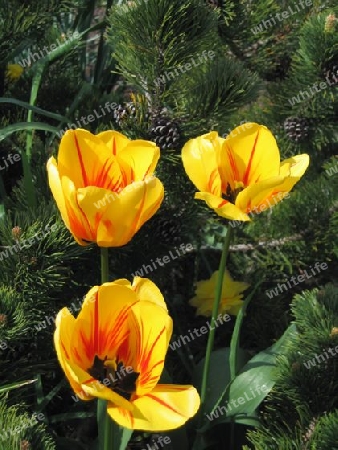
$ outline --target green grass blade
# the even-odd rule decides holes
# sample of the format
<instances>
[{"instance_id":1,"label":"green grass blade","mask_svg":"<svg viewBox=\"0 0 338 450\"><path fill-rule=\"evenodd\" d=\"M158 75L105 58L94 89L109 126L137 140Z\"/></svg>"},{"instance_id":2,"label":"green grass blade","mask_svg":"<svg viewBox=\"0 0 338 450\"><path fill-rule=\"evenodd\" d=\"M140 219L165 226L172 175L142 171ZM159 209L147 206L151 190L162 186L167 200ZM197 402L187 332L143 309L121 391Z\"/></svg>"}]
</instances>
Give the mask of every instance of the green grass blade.
<instances>
[{"instance_id":1,"label":"green grass blade","mask_svg":"<svg viewBox=\"0 0 338 450\"><path fill-rule=\"evenodd\" d=\"M8 103L16 105L32 111L41 115L60 121L65 121L69 120L66 117L43 109L29 104L29 103L18 100L14 98L10 98L2 97L4 98L0 98L0 103Z\"/></svg>"},{"instance_id":2,"label":"green grass blade","mask_svg":"<svg viewBox=\"0 0 338 450\"><path fill-rule=\"evenodd\" d=\"M8 384L0 387L0 393L4 393L14 389L16 389L29 384L35 383L37 380L35 379L33 380L27 380L25 381Z\"/></svg>"},{"instance_id":3,"label":"green grass blade","mask_svg":"<svg viewBox=\"0 0 338 450\"><path fill-rule=\"evenodd\" d=\"M29 123L25 122L20 122L13 124L6 127L0 130L0 142L2 141L12 134L19 131L30 130L38 130L49 131L53 133L57 133L59 131L57 127L47 124L40 122L33 122Z\"/></svg>"}]
</instances>

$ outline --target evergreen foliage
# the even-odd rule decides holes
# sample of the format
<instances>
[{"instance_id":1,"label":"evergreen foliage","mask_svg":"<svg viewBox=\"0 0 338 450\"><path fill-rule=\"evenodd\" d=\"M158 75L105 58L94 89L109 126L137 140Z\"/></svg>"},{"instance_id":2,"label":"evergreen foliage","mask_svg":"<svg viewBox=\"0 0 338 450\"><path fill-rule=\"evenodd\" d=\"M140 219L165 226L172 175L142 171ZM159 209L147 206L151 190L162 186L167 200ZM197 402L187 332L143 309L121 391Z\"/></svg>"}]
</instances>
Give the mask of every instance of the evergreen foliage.
<instances>
[{"instance_id":1,"label":"evergreen foliage","mask_svg":"<svg viewBox=\"0 0 338 450\"><path fill-rule=\"evenodd\" d=\"M103 5L103 22L99 27L98 46L88 43L94 35L88 34L70 51L66 51L47 65L37 95L36 106L65 117L64 122L34 112L34 120L45 122L62 130L109 102L121 105L99 119L81 126L95 133L114 128L131 138L156 139L169 136L170 146L163 146L155 174L165 186L165 199L158 213L146 223L129 244L110 251L110 277L132 279L136 272L184 244L192 244L193 251L143 274L153 280L164 294L175 325L173 340L206 323L206 317L195 317L195 309L188 304L197 280L208 278L218 267L224 222L202 203L193 199L196 189L186 176L180 157L182 147L188 139L214 129L224 136L243 121L255 121L266 125L275 133L282 160L296 154L309 153L311 160L309 170L290 196L272 209L255 215L249 224L236 224L236 238L230 254L229 269L234 279L260 285L245 315L241 345L252 355L274 343L284 332L291 320L295 320L298 330L278 363L275 386L261 408L261 427L249 433L250 447L259 450L337 450L337 357L331 357L307 369L303 364L337 345L338 309L337 265L338 249L338 182L337 141L338 87L336 83L338 59L338 21L331 19L338 11L334 1L313 1L311 5L280 21L276 15L295 6L295 1L270 1L137 0L131 2L109 1ZM62 306L80 305L84 294L99 281L99 252L95 246L80 247L65 227L50 193L45 166L48 157L57 152L59 138L37 130L33 134L33 176L39 207L30 210L21 176L21 162L0 172L7 195L5 202L6 217L0 219L0 369L2 384L42 375L45 392L50 392L62 378L52 343L55 315ZM34 62L17 81L5 79L6 64L27 57L27 52L49 46L66 33L85 30L95 23L100 2L88 0L74 2L40 1L30 3L16 1L0 1L0 86L4 96L29 102L33 76L38 65ZM169 350L166 366L177 382L190 383L194 367L204 356L206 342L203 336L176 352ZM37 402L32 388L12 391L0 404L1 429L14 428L27 418L16 405L21 402L32 408ZM7 450L52 450L55 446L42 424L0 443ZM73 404L69 387L54 395L47 413L92 412L93 405ZM1 104L1 127L27 120L27 110L15 104ZM317 262L326 262L328 267L316 276L282 292L277 287L312 267ZM50 424L55 434L62 436L76 435L88 449L93 442L75 419L70 426ZM0 143L1 156L25 151L27 132L18 132ZM216 348L228 346L233 329L233 320L228 328L216 330ZM12 247L29 239L33 242L17 251ZM52 225L54 230L35 237Z\"/></svg>"},{"instance_id":2,"label":"evergreen foliage","mask_svg":"<svg viewBox=\"0 0 338 450\"><path fill-rule=\"evenodd\" d=\"M56 448L53 439L46 432L46 428L44 424L38 421L37 414L35 415L22 412L22 408L17 406L6 406L4 397L0 402L0 420L1 426L0 445L3 450L11 450L15 449L22 450L55 450Z\"/></svg>"},{"instance_id":3,"label":"evergreen foliage","mask_svg":"<svg viewBox=\"0 0 338 450\"><path fill-rule=\"evenodd\" d=\"M336 436L333 431L337 426L337 416L336 411L338 399L338 386L336 376L338 356L334 350L337 346L338 290L336 285L328 285L320 290L305 291L295 296L292 305L292 310L297 328L297 332L277 364L276 375L277 383L269 395L265 403L261 414L262 428L249 434L256 450L271 449L323 449L337 448Z\"/></svg>"}]
</instances>

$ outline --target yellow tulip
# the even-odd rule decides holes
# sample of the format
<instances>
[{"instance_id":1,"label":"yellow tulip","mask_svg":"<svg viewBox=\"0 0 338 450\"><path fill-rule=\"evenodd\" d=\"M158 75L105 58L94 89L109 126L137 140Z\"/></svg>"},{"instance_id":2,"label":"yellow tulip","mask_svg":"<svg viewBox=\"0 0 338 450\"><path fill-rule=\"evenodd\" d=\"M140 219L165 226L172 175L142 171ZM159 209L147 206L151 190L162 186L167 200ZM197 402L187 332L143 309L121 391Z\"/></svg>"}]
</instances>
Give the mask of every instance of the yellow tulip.
<instances>
[{"instance_id":1,"label":"yellow tulip","mask_svg":"<svg viewBox=\"0 0 338 450\"><path fill-rule=\"evenodd\" d=\"M243 293L249 286L249 284L242 282L234 282L230 274L226 269L223 280L222 293L218 314L227 312L232 315L237 315L243 304ZM196 292L196 296L189 301L189 303L197 308L197 315L211 316L214 302L215 290L218 278L218 271L215 271L209 280L204 280L197 283Z\"/></svg>"},{"instance_id":2,"label":"yellow tulip","mask_svg":"<svg viewBox=\"0 0 338 450\"><path fill-rule=\"evenodd\" d=\"M195 198L203 200L220 216L231 220L250 221L248 213L266 209L272 206L270 200L275 204L282 200L303 175L309 164L309 156L305 154L294 156L281 163L279 151L275 138L266 127L255 123L247 123L233 130L226 139L219 137L217 132L213 131L198 137L187 142L182 150L182 158L185 170L190 179L200 192L195 193Z\"/></svg>"},{"instance_id":3,"label":"yellow tulip","mask_svg":"<svg viewBox=\"0 0 338 450\"><path fill-rule=\"evenodd\" d=\"M61 141L57 161L52 157L48 160L47 167L50 187L65 224L80 245L85 245L89 242L95 242L101 247L118 247L128 243L145 222L151 218L159 208L164 196L164 189L162 184L153 174L155 168L160 155L159 149L154 143L143 140L130 140L117 131L107 131L94 135L83 129L67 130Z\"/></svg>"},{"instance_id":4,"label":"yellow tulip","mask_svg":"<svg viewBox=\"0 0 338 450\"><path fill-rule=\"evenodd\" d=\"M7 67L6 76L11 80L17 80L22 74L24 70L22 66L18 64L8 64Z\"/></svg>"},{"instance_id":5,"label":"yellow tulip","mask_svg":"<svg viewBox=\"0 0 338 450\"><path fill-rule=\"evenodd\" d=\"M156 285L149 280L135 277L133 284L124 279L93 287L87 294L78 317L74 318L66 307L57 314L54 341L59 361L74 391L80 398L88 400L95 398L108 400L107 412L113 420L125 428L152 431L162 431L178 428L196 413L200 404L199 396L194 386L158 384L164 365L165 358L172 332L172 322L162 295Z\"/></svg>"}]
</instances>

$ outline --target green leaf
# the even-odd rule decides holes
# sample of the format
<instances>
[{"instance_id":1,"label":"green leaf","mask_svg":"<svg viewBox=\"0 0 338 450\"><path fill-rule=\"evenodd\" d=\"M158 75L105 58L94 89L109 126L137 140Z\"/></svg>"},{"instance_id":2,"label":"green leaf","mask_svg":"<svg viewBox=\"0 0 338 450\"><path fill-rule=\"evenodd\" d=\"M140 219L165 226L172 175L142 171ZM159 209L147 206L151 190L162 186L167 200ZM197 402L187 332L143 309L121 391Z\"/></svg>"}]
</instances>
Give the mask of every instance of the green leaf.
<instances>
[{"instance_id":1,"label":"green leaf","mask_svg":"<svg viewBox=\"0 0 338 450\"><path fill-rule=\"evenodd\" d=\"M56 127L40 122L33 122L29 123L25 122L20 122L13 124L6 127L0 130L0 142L2 141L12 134L19 131L28 130L38 130L49 131L55 133L59 131Z\"/></svg>"},{"instance_id":2,"label":"green leaf","mask_svg":"<svg viewBox=\"0 0 338 450\"><path fill-rule=\"evenodd\" d=\"M30 380L19 382L9 384L1 386L0 389L0 393L4 393L14 389L16 389L26 385L31 384L37 381L35 378L34 380Z\"/></svg>"},{"instance_id":3,"label":"green leaf","mask_svg":"<svg viewBox=\"0 0 338 450\"><path fill-rule=\"evenodd\" d=\"M41 115L52 118L59 121L66 121L69 120L65 117L55 113L50 112L38 107L29 104L29 103L18 100L14 98L9 98L3 97L1 98L0 99L0 103L8 103L23 107L29 110L31 110Z\"/></svg>"},{"instance_id":4,"label":"green leaf","mask_svg":"<svg viewBox=\"0 0 338 450\"><path fill-rule=\"evenodd\" d=\"M36 412L38 413L44 410L47 405L52 399L66 383L66 379L64 378L44 397L41 398L41 395L37 402L38 403L38 407L36 408Z\"/></svg>"},{"instance_id":5,"label":"green leaf","mask_svg":"<svg viewBox=\"0 0 338 450\"><path fill-rule=\"evenodd\" d=\"M229 347L216 350L211 353L209 378L204 411L211 411L219 400L220 396L224 391L230 382L230 369L229 365L230 349ZM196 369L193 378L193 384L199 391L202 383L204 361L204 357L196 367ZM239 349L237 356L237 371L249 360L247 354L243 349Z\"/></svg>"},{"instance_id":6,"label":"green leaf","mask_svg":"<svg viewBox=\"0 0 338 450\"><path fill-rule=\"evenodd\" d=\"M103 445L108 441L111 448L115 450L125 450L130 439L132 434L133 430L128 429L121 427L115 422L111 419L107 412L107 401L99 399L98 402L97 411L99 442L99 449L107 448Z\"/></svg>"},{"instance_id":7,"label":"green leaf","mask_svg":"<svg viewBox=\"0 0 338 450\"><path fill-rule=\"evenodd\" d=\"M35 386L35 391L37 398L37 404L39 405L43 402L44 396L43 392L42 379L40 374L38 374L37 377L37 382Z\"/></svg>"},{"instance_id":8,"label":"green leaf","mask_svg":"<svg viewBox=\"0 0 338 450\"><path fill-rule=\"evenodd\" d=\"M252 416L256 410L275 384L274 374L273 374L276 364L276 358L281 352L290 338L296 331L296 324L291 324L280 339L272 346L256 355L244 366L239 374L221 396L221 401L216 402L217 408L213 408L218 412L218 417L214 416L213 420L209 420L203 430L221 423L227 423L233 416L235 423L238 415L245 415Z\"/></svg>"},{"instance_id":9,"label":"green leaf","mask_svg":"<svg viewBox=\"0 0 338 450\"><path fill-rule=\"evenodd\" d=\"M236 373L237 361L237 354L239 350L240 336L241 328L244 317L248 306L252 298L262 281L259 281L255 286L250 293L246 298L236 318L235 326L233 332L230 344L230 355L229 360L231 380L235 378Z\"/></svg>"},{"instance_id":10,"label":"green leaf","mask_svg":"<svg viewBox=\"0 0 338 450\"><path fill-rule=\"evenodd\" d=\"M3 202L1 202L0 205L0 221L3 221L5 217L5 207Z\"/></svg>"},{"instance_id":11,"label":"green leaf","mask_svg":"<svg viewBox=\"0 0 338 450\"><path fill-rule=\"evenodd\" d=\"M0 221L3 221L5 217L6 213L5 206L4 202L7 195L3 179L1 172L0 174Z\"/></svg>"},{"instance_id":12,"label":"green leaf","mask_svg":"<svg viewBox=\"0 0 338 450\"><path fill-rule=\"evenodd\" d=\"M256 413L251 416L243 415L245 416L239 416L241 415L236 416L236 421L235 419L236 424L244 425L253 427L257 427L260 426L260 421L257 413Z\"/></svg>"}]
</instances>

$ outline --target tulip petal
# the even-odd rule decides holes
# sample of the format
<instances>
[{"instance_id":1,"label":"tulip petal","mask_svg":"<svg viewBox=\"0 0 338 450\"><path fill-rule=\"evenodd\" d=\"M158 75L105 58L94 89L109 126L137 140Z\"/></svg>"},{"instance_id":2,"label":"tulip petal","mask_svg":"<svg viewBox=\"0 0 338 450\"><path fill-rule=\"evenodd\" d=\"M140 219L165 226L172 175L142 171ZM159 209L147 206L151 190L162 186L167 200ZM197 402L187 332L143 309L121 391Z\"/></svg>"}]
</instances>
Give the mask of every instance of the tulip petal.
<instances>
[{"instance_id":1,"label":"tulip petal","mask_svg":"<svg viewBox=\"0 0 338 450\"><path fill-rule=\"evenodd\" d=\"M119 356L126 367L131 366L135 372L139 373L136 383L136 395L141 396L151 391L156 385L161 375L164 365L165 356L168 348L172 332L172 320L168 314L164 309L151 302L146 301L142 301L133 305L129 316L128 325L130 332L128 338L119 349Z\"/></svg>"},{"instance_id":2,"label":"tulip petal","mask_svg":"<svg viewBox=\"0 0 338 450\"><path fill-rule=\"evenodd\" d=\"M183 425L187 420L195 415L200 405L200 398L195 388L191 386L171 385L159 385L150 393L133 401L136 408L134 413L127 412L121 408L114 407L113 405L108 405L107 412L120 426L131 429L137 429L149 431L162 431L176 429ZM142 414L136 413L138 409Z\"/></svg>"},{"instance_id":3,"label":"tulip petal","mask_svg":"<svg viewBox=\"0 0 338 450\"><path fill-rule=\"evenodd\" d=\"M102 384L96 380L93 381L82 385L81 384L83 392L93 398L99 398L113 403L129 411L133 411L134 407L130 402L114 391L110 388ZM107 377L107 385L109 380L113 383L114 382Z\"/></svg>"},{"instance_id":4,"label":"tulip petal","mask_svg":"<svg viewBox=\"0 0 338 450\"><path fill-rule=\"evenodd\" d=\"M297 155L285 160L281 163L280 170L280 175L285 177L283 184L280 186L278 186L278 192L287 192L291 191L293 187L300 179L304 174L309 164L309 155L305 154Z\"/></svg>"},{"instance_id":5,"label":"tulip petal","mask_svg":"<svg viewBox=\"0 0 338 450\"><path fill-rule=\"evenodd\" d=\"M144 180L146 176L151 176L153 173L160 156L160 151L156 144L148 141L140 140L136 140L130 142L118 155L118 160L123 172L125 186L135 181Z\"/></svg>"},{"instance_id":6,"label":"tulip petal","mask_svg":"<svg viewBox=\"0 0 338 450\"><path fill-rule=\"evenodd\" d=\"M191 181L192 181L199 191L208 192L216 196L220 196L222 186L218 166L218 154L220 151L223 139L218 137L217 132L211 132L197 138L189 140L184 146L182 150L182 161L186 172Z\"/></svg>"},{"instance_id":7,"label":"tulip petal","mask_svg":"<svg viewBox=\"0 0 338 450\"><path fill-rule=\"evenodd\" d=\"M109 283L105 283L98 289L96 286L96 291L92 289L87 295L82 308L74 324L73 343L72 353L78 356L75 362L87 371L93 366L95 355L102 361L107 360L116 361L118 348L127 337L129 333L127 325L128 314L132 305L138 301L134 292L129 288L119 284Z\"/></svg>"},{"instance_id":8,"label":"tulip petal","mask_svg":"<svg viewBox=\"0 0 338 450\"><path fill-rule=\"evenodd\" d=\"M86 215L83 211L79 205L77 197L77 192L73 183L69 178L63 177L61 181L65 202L67 213L68 215L70 228L69 228L75 239L80 245L88 245L88 242L95 241L96 234L94 229L92 229L92 225L89 221Z\"/></svg>"},{"instance_id":9,"label":"tulip petal","mask_svg":"<svg viewBox=\"0 0 338 450\"><path fill-rule=\"evenodd\" d=\"M64 308L60 310L56 318L56 328L54 334L54 343L58 359L63 370L73 389L77 393L82 391L81 386L77 378L73 376L73 372L70 369L67 360L69 361L71 357L72 337L75 319L69 312L68 308Z\"/></svg>"},{"instance_id":10,"label":"tulip petal","mask_svg":"<svg viewBox=\"0 0 338 450\"><path fill-rule=\"evenodd\" d=\"M149 301L154 303L168 311L167 306L165 302L162 294L158 287L151 280L144 278L139 277L135 277L133 281L132 287L140 301Z\"/></svg>"},{"instance_id":11,"label":"tulip petal","mask_svg":"<svg viewBox=\"0 0 338 450\"><path fill-rule=\"evenodd\" d=\"M236 187L236 183L242 182L244 187L267 179L278 175L280 164L279 150L275 139L272 133L264 126L254 123L249 123L245 126L250 129L242 130L243 125L234 129L226 139L223 145L221 156L221 167L222 179L228 182L233 191Z\"/></svg>"},{"instance_id":12,"label":"tulip petal","mask_svg":"<svg viewBox=\"0 0 338 450\"><path fill-rule=\"evenodd\" d=\"M94 398L98 398L112 402L130 411L134 409L133 405L127 400L115 392L109 387L95 379L87 372L75 364L66 360L65 365L66 369L65 372L76 394L83 400L90 400ZM108 378L103 381L108 385L114 383L114 378ZM74 388L73 386L80 386L80 390Z\"/></svg>"},{"instance_id":13,"label":"tulip petal","mask_svg":"<svg viewBox=\"0 0 338 450\"><path fill-rule=\"evenodd\" d=\"M109 130L99 133L97 136L107 147L110 153L110 155L117 155L132 141L122 134L114 130Z\"/></svg>"},{"instance_id":14,"label":"tulip petal","mask_svg":"<svg viewBox=\"0 0 338 450\"><path fill-rule=\"evenodd\" d=\"M101 247L112 247L121 246L127 244L146 221L150 219L159 208L164 196L164 189L162 183L156 178L152 178L144 181L134 182L118 194L111 208L108 208L103 215L97 230L97 244ZM93 204L87 196L80 204L82 209L89 217L93 218Z\"/></svg>"},{"instance_id":15,"label":"tulip petal","mask_svg":"<svg viewBox=\"0 0 338 450\"><path fill-rule=\"evenodd\" d=\"M61 141L58 156L58 167L61 178L65 176L71 179L76 189L91 186L101 187L113 191L117 191L123 187L123 181L120 168L116 160L105 143L97 136L92 134L88 130L78 129L76 130L67 130Z\"/></svg>"},{"instance_id":16,"label":"tulip petal","mask_svg":"<svg viewBox=\"0 0 338 450\"><path fill-rule=\"evenodd\" d=\"M114 203L116 199L118 194L102 188L91 186L84 188L79 188L77 191L77 200L80 208L85 211L90 223L94 225L93 227L95 230L95 235L99 223L105 211L109 208L114 207ZM82 205L86 205L89 203L92 207L90 213L88 207L84 209ZM86 196L89 200L87 202Z\"/></svg>"},{"instance_id":17,"label":"tulip petal","mask_svg":"<svg viewBox=\"0 0 338 450\"><path fill-rule=\"evenodd\" d=\"M96 396L111 401L116 398L113 397L105 386L101 386L97 380L93 380L92 376L82 368L84 360L79 357L77 348L74 341L74 331L76 323L76 319L71 314L67 308L63 308L58 314L56 320L56 329L54 335L54 341L57 354L60 364L65 373L68 380L75 393L83 400L89 400ZM74 356L78 360L78 364L72 360Z\"/></svg>"},{"instance_id":18,"label":"tulip petal","mask_svg":"<svg viewBox=\"0 0 338 450\"><path fill-rule=\"evenodd\" d=\"M239 193L236 199L235 203L238 208L248 213L253 212L259 213L263 210L258 210L263 204L267 207L265 209L275 205L270 204L268 200L272 198L274 192L279 192L279 187L283 185L284 181L284 176L278 176L249 186Z\"/></svg>"},{"instance_id":19,"label":"tulip petal","mask_svg":"<svg viewBox=\"0 0 338 450\"><path fill-rule=\"evenodd\" d=\"M249 216L242 211L235 205L219 197L213 195L206 192L199 192L195 194L195 199L204 200L210 208L214 209L215 212L220 216L231 220L248 221L250 220Z\"/></svg>"},{"instance_id":20,"label":"tulip petal","mask_svg":"<svg viewBox=\"0 0 338 450\"><path fill-rule=\"evenodd\" d=\"M65 200L59 175L57 164L55 158L51 157L47 163L47 167L49 183L53 196L57 204L59 211L60 209L61 216L67 228L70 230L70 224L68 216L67 211Z\"/></svg>"}]
</instances>

